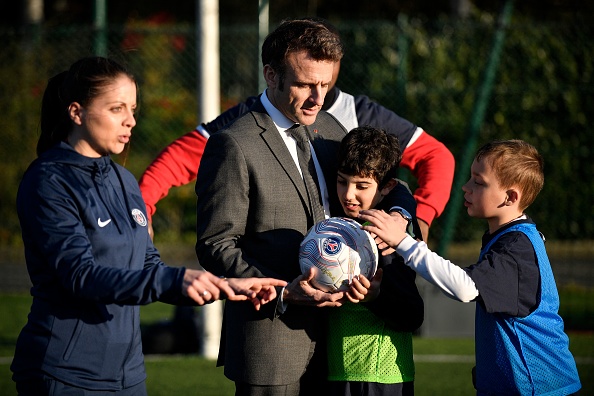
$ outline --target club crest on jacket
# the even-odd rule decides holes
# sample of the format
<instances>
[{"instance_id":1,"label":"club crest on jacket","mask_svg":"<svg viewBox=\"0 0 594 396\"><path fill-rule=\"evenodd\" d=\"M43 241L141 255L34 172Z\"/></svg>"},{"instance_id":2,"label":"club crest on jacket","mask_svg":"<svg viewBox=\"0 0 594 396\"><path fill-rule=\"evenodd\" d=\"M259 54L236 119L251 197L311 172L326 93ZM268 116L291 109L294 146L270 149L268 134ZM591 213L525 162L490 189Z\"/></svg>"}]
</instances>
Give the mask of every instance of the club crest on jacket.
<instances>
[{"instance_id":1,"label":"club crest on jacket","mask_svg":"<svg viewBox=\"0 0 594 396\"><path fill-rule=\"evenodd\" d=\"M145 216L142 212L141 210L134 208L131 213L134 220L141 226L145 227L147 224L147 220Z\"/></svg>"}]
</instances>

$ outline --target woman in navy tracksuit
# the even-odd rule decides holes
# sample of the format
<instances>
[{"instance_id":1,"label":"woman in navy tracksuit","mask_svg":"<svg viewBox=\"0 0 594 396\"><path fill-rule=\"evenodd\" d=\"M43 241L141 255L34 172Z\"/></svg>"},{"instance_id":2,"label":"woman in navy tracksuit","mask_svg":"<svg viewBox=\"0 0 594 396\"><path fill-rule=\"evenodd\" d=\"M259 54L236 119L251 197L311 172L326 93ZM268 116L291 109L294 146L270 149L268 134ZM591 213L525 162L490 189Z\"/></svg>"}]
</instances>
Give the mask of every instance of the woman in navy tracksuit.
<instances>
[{"instance_id":1,"label":"woman in navy tracksuit","mask_svg":"<svg viewBox=\"0 0 594 396\"><path fill-rule=\"evenodd\" d=\"M110 159L109 155L122 152L135 124L136 85L132 76L120 65L108 59L93 57L77 61L71 68L50 80L43 99L41 126L42 132L37 150L39 156L25 173L18 192L17 204L28 269L33 286L31 290L33 301L27 323L20 334L11 368L20 395L56 395L60 394L93 395L111 392L121 395L144 395L146 377L141 346L138 305L159 301L175 304L202 304L224 297L239 300L250 300L257 307L275 297L275 286L284 286L284 282L270 279L224 280L204 271L165 266L148 236L145 206L134 176Z\"/></svg>"}]
</instances>

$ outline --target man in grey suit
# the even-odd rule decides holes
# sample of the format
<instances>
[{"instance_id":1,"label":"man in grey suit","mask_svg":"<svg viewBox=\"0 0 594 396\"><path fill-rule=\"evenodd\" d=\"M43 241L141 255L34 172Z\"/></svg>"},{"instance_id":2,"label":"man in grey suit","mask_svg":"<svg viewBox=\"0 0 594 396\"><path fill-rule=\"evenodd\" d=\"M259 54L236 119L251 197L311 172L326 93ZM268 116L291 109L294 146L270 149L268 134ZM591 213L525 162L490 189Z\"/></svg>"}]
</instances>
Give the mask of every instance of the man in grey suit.
<instances>
[{"instance_id":1,"label":"man in grey suit","mask_svg":"<svg viewBox=\"0 0 594 396\"><path fill-rule=\"evenodd\" d=\"M202 266L217 275L229 277L274 277L291 282L279 294L277 305L272 302L256 312L249 304L227 302L225 308L219 363L225 365L225 375L236 383L236 395L291 395L320 393L326 380L326 371L324 343L325 329L325 310L342 305L344 293L331 294L312 288L308 282L315 273L301 274L298 262L299 245L308 229L317 221L315 205L323 205L325 214L342 213L336 195L336 155L339 143L347 131L332 115L320 111L336 64L342 58L343 50L340 38L321 23L305 19L284 22L267 37L262 47L263 72L268 87L248 112L219 133L212 135L207 143L196 182L197 204L197 255ZM307 167L299 165L299 152L304 146L298 144L293 134L295 126L305 127L311 146L307 141L316 170L312 176L317 180L316 198L312 199L304 181L309 176Z\"/></svg>"}]
</instances>

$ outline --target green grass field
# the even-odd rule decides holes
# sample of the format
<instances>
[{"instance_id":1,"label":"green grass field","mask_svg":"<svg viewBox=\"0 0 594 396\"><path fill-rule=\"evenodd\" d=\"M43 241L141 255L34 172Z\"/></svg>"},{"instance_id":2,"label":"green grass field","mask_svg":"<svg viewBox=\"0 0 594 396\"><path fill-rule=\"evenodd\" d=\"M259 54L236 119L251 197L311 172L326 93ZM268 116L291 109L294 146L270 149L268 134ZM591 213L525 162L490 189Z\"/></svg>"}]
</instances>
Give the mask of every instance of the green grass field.
<instances>
[{"instance_id":1,"label":"green grass field","mask_svg":"<svg viewBox=\"0 0 594 396\"><path fill-rule=\"evenodd\" d=\"M474 342L469 338L437 339L416 337L414 343L416 366L415 395L419 396L432 395L473 395L474 391L470 380L470 371L473 366ZM224 377L222 368L215 367L215 362L191 355L173 356L150 356L146 357L146 369L148 374L147 387L150 396L166 396L178 394L208 396L234 395L234 384ZM9 367L18 333L25 322L31 299L28 295L0 295L0 340L0 396L16 394ZM590 332L570 333L570 347L577 361L583 387L581 395L594 395L594 335ZM153 304L142 308L142 321L146 324L170 318L173 312L172 307L162 304Z\"/></svg>"}]
</instances>

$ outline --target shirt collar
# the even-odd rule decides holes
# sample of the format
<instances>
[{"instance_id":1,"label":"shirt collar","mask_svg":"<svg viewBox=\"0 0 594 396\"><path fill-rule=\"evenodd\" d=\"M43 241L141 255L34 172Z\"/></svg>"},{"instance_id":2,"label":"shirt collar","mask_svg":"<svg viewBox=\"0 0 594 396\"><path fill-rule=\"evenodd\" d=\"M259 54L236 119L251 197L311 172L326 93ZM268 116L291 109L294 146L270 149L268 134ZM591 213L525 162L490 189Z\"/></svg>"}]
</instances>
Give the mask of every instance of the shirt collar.
<instances>
[{"instance_id":1,"label":"shirt collar","mask_svg":"<svg viewBox=\"0 0 594 396\"><path fill-rule=\"evenodd\" d=\"M498 229L491 235L488 230L483 234L482 241L482 247L486 246L489 241L493 239L497 235L498 235L505 230L517 224L523 223L527 223L534 222L525 214L517 218L502 226Z\"/></svg>"},{"instance_id":2,"label":"shirt collar","mask_svg":"<svg viewBox=\"0 0 594 396\"><path fill-rule=\"evenodd\" d=\"M296 123L289 119L280 112L270 101L267 96L267 88L262 94L260 98L263 106L271 118L277 128L279 132L283 132L294 125Z\"/></svg>"}]
</instances>

